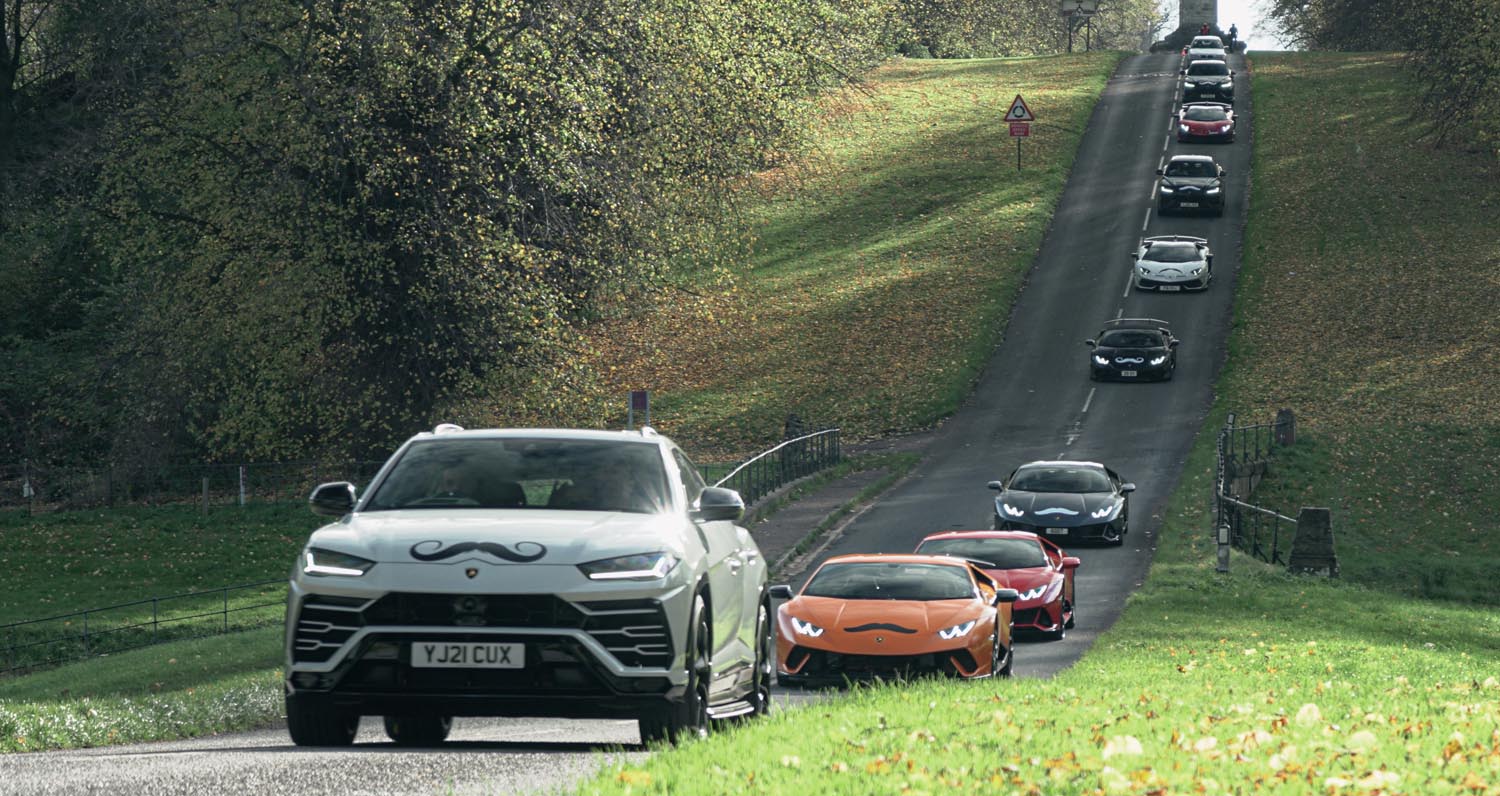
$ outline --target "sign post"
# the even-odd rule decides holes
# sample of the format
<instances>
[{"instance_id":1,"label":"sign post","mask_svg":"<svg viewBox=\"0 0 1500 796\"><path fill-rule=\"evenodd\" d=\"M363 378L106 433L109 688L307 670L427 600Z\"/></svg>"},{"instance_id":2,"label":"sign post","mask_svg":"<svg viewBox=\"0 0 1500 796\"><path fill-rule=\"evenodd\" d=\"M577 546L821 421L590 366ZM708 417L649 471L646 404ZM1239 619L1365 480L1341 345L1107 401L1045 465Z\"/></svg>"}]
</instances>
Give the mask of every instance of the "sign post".
<instances>
[{"instance_id":1,"label":"sign post","mask_svg":"<svg viewBox=\"0 0 1500 796\"><path fill-rule=\"evenodd\" d=\"M1035 121L1035 117L1021 96L1017 94L1005 115L1005 119L1009 122L1009 135L1017 141L1017 171L1021 171L1021 140L1030 135L1030 123Z\"/></svg>"},{"instance_id":2,"label":"sign post","mask_svg":"<svg viewBox=\"0 0 1500 796\"><path fill-rule=\"evenodd\" d=\"M642 425L650 425L650 412L649 391L643 390L634 390L629 393L629 400L627 416L627 428L635 429L635 415L637 411L641 412L644 419Z\"/></svg>"}]
</instances>

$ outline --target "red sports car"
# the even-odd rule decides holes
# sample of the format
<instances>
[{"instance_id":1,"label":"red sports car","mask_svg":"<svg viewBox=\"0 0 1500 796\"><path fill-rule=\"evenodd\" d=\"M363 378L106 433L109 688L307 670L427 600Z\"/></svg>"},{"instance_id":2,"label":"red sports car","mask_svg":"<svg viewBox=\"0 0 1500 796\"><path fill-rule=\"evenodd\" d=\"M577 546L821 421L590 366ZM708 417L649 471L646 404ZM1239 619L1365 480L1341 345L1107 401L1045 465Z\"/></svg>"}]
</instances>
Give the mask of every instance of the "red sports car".
<instances>
[{"instance_id":1,"label":"red sports car","mask_svg":"<svg viewBox=\"0 0 1500 796\"><path fill-rule=\"evenodd\" d=\"M1232 106L1226 103L1215 102L1184 103L1177 117L1177 138L1178 142L1209 141L1234 142L1236 124Z\"/></svg>"},{"instance_id":2,"label":"red sports car","mask_svg":"<svg viewBox=\"0 0 1500 796\"><path fill-rule=\"evenodd\" d=\"M1074 624L1074 590L1075 572L1081 563L1078 558L1067 555L1055 544L1031 532L977 530L945 532L927 536L919 543L916 552L931 555L945 555L963 558L978 566L1001 586L1017 590L1019 597L1013 606L1013 621L1017 631L1031 631L1060 640Z\"/></svg>"}]
</instances>

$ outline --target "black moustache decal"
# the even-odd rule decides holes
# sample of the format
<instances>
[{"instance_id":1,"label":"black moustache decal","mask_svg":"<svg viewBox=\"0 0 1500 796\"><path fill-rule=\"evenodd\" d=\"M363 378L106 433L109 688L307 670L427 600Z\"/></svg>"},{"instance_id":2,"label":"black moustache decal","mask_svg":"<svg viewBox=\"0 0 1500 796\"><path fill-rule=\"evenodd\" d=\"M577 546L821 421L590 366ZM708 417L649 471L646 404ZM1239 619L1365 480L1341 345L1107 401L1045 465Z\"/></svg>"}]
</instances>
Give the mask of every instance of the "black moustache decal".
<instances>
[{"instance_id":1,"label":"black moustache decal","mask_svg":"<svg viewBox=\"0 0 1500 796\"><path fill-rule=\"evenodd\" d=\"M487 553L494 557L513 562L524 563L535 561L543 557L547 551L546 547L538 543L526 541L516 543L515 550L498 543L484 542L461 542L443 549L441 541L430 540L414 544L410 549L410 555L417 560L426 561L436 561L476 550ZM418 551L424 546L430 548L437 547L433 552L425 553ZM520 552L525 546L536 550L531 554Z\"/></svg>"},{"instance_id":2,"label":"black moustache decal","mask_svg":"<svg viewBox=\"0 0 1500 796\"><path fill-rule=\"evenodd\" d=\"M893 624L885 623L871 623L854 627L845 628L845 632L855 633L882 630L906 634L916 634L916 630Z\"/></svg>"}]
</instances>

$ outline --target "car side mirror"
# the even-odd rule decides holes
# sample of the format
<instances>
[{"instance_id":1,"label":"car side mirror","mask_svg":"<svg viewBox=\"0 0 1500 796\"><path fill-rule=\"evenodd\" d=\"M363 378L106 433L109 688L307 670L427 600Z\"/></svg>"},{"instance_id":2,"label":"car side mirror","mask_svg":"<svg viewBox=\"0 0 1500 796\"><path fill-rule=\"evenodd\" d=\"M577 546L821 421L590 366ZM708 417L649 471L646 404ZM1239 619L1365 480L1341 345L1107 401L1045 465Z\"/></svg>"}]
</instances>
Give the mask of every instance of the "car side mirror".
<instances>
[{"instance_id":1,"label":"car side mirror","mask_svg":"<svg viewBox=\"0 0 1500 796\"><path fill-rule=\"evenodd\" d=\"M1169 348L1176 348L1180 344L1180 340L1175 339L1169 342Z\"/></svg>"},{"instance_id":2,"label":"car side mirror","mask_svg":"<svg viewBox=\"0 0 1500 796\"><path fill-rule=\"evenodd\" d=\"M768 596L773 599L788 600L793 598L793 593L791 587L786 584L771 585L767 591Z\"/></svg>"},{"instance_id":3,"label":"car side mirror","mask_svg":"<svg viewBox=\"0 0 1500 796\"><path fill-rule=\"evenodd\" d=\"M1081 565L1081 561L1079 558L1072 556L1064 556L1061 561L1061 565L1064 570L1073 570L1079 568Z\"/></svg>"},{"instance_id":4,"label":"car side mirror","mask_svg":"<svg viewBox=\"0 0 1500 796\"><path fill-rule=\"evenodd\" d=\"M1179 70L1179 74L1185 76L1187 73L1185 69Z\"/></svg>"},{"instance_id":5,"label":"car side mirror","mask_svg":"<svg viewBox=\"0 0 1500 796\"><path fill-rule=\"evenodd\" d=\"M1085 339L1085 344L1092 348L1097 347L1097 342L1093 339Z\"/></svg>"},{"instance_id":6,"label":"car side mirror","mask_svg":"<svg viewBox=\"0 0 1500 796\"><path fill-rule=\"evenodd\" d=\"M1127 494L1135 491L1137 486L1133 483L1128 482L1123 484L1120 489L1121 493Z\"/></svg>"},{"instance_id":7,"label":"car side mirror","mask_svg":"<svg viewBox=\"0 0 1500 796\"><path fill-rule=\"evenodd\" d=\"M987 488L996 491L1003 491L1004 487L1003 482L998 480L992 480L987 483Z\"/></svg>"},{"instance_id":8,"label":"car side mirror","mask_svg":"<svg viewBox=\"0 0 1500 796\"><path fill-rule=\"evenodd\" d=\"M1129 255L1132 260L1137 260L1139 257L1139 253L1135 251L1130 251Z\"/></svg>"},{"instance_id":9,"label":"car side mirror","mask_svg":"<svg viewBox=\"0 0 1500 796\"><path fill-rule=\"evenodd\" d=\"M705 487L699 496L696 507L691 513L692 518L698 522L737 521L743 517L745 510L745 504L740 494L735 490L717 487Z\"/></svg>"},{"instance_id":10,"label":"car side mirror","mask_svg":"<svg viewBox=\"0 0 1500 796\"><path fill-rule=\"evenodd\" d=\"M1228 76L1232 76L1235 74L1234 70L1229 70L1228 74L1230 75Z\"/></svg>"},{"instance_id":11,"label":"car side mirror","mask_svg":"<svg viewBox=\"0 0 1500 796\"><path fill-rule=\"evenodd\" d=\"M1164 175L1164 170L1163 168L1159 168L1154 172L1158 175Z\"/></svg>"},{"instance_id":12,"label":"car side mirror","mask_svg":"<svg viewBox=\"0 0 1500 796\"><path fill-rule=\"evenodd\" d=\"M332 482L322 484L315 488L309 497L309 505L313 513L324 516L341 516L350 512L357 501L356 487L351 482Z\"/></svg>"},{"instance_id":13,"label":"car side mirror","mask_svg":"<svg viewBox=\"0 0 1500 796\"><path fill-rule=\"evenodd\" d=\"M1017 590L1009 588L1001 588L996 590L993 600L993 605L998 605L1002 603L1013 603L1019 600L1020 595Z\"/></svg>"}]
</instances>

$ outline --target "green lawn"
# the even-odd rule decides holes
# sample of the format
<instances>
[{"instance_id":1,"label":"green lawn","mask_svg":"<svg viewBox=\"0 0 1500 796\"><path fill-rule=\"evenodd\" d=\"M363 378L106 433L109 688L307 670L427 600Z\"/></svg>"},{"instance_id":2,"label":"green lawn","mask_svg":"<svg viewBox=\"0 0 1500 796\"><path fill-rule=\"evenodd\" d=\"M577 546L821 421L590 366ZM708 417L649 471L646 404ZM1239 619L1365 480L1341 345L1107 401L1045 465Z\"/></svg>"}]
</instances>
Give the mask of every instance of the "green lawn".
<instances>
[{"instance_id":1,"label":"green lawn","mask_svg":"<svg viewBox=\"0 0 1500 796\"><path fill-rule=\"evenodd\" d=\"M1254 58L1255 173L1245 261L1230 352L1215 410L1197 443L1167 514L1149 580L1131 598L1122 618L1079 663L1049 681L917 684L868 689L607 771L577 790L589 794L683 793L706 781L763 793L892 794L978 791L1011 794L1324 793L1333 794L1498 794L1500 783L1500 614L1495 613L1494 540L1500 504L1484 487L1494 481L1500 404L1490 386L1500 353L1494 321L1500 257L1493 231L1500 169L1478 155L1430 150L1405 107L1415 88L1400 78L1397 56L1290 54ZM1236 553L1230 575L1215 574L1205 497L1212 477L1214 436L1227 410L1262 423L1284 405L1299 414L1299 443L1279 460L1257 499L1283 507L1331 505L1344 579L1297 578Z\"/></svg>"}]
</instances>

